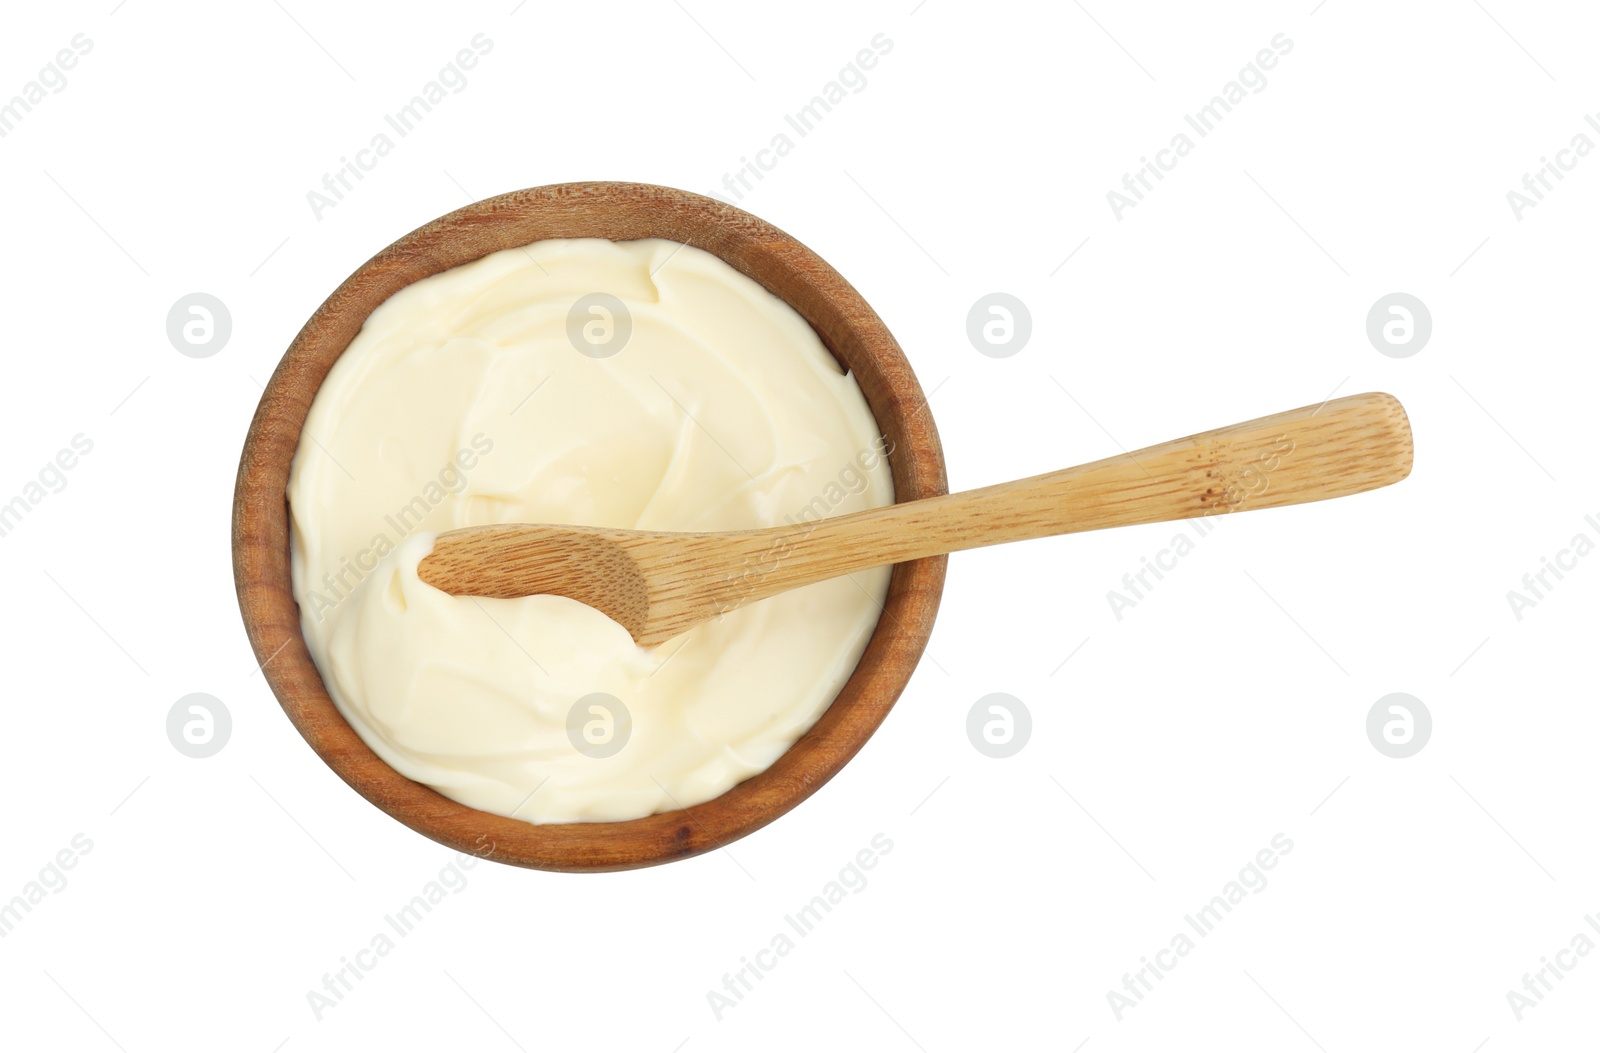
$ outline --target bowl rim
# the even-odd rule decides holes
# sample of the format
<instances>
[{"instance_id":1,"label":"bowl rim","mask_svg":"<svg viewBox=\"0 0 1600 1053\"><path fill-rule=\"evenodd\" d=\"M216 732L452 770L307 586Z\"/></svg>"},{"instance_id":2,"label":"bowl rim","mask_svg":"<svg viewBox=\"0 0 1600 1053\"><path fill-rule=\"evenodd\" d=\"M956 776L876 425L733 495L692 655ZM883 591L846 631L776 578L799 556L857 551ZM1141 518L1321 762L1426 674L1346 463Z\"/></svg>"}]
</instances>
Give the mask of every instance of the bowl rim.
<instances>
[{"instance_id":1,"label":"bowl rim","mask_svg":"<svg viewBox=\"0 0 1600 1053\"><path fill-rule=\"evenodd\" d=\"M930 636L944 582L945 556L895 565L883 610L855 670L815 724L768 768L701 804L626 821L536 824L471 808L405 776L384 762L338 712L306 646L290 578L287 478L311 402L330 369L374 309L405 285L499 250L557 237L602 237L618 241L660 236L711 251L798 310L863 389L888 452L897 502L947 493L942 447L923 391L894 336L855 288L805 245L776 227L726 202L669 187L629 182L583 182L548 185L499 195L467 205L408 233L358 267L313 313L286 350L264 391L243 445L233 504L232 549L236 590L246 631L264 677L292 723L322 760L351 787L397 821L453 849L523 867L576 873L631 869L690 857L722 847L774 821L814 793L853 757L882 723L915 669Z\"/></svg>"}]
</instances>

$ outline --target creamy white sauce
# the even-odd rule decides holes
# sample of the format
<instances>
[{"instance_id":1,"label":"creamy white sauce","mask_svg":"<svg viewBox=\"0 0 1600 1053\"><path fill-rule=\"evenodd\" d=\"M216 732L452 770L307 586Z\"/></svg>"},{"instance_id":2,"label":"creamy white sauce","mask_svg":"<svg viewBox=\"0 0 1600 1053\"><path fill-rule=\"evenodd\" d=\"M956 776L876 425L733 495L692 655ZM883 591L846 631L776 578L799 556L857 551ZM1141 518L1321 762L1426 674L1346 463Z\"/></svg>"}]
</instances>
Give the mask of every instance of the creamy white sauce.
<instances>
[{"instance_id":1,"label":"creamy white sauce","mask_svg":"<svg viewBox=\"0 0 1600 1053\"><path fill-rule=\"evenodd\" d=\"M708 800L767 767L815 722L851 673L879 617L890 571L882 568L817 584L750 605L647 651L604 615L567 598L543 596L506 600L450 596L419 581L415 570L438 532L469 525L526 522L692 531L741 529L836 515L893 502L880 434L861 392L796 311L711 254L671 242L584 240L534 242L417 282L379 306L330 372L311 408L290 477L293 581L306 639L333 700L363 739L396 770L468 806L536 822L631 819ZM618 297L631 317L631 336L614 311L579 311L579 342L591 352L622 346L606 358L579 352L568 332L574 303L594 292Z\"/></svg>"}]
</instances>

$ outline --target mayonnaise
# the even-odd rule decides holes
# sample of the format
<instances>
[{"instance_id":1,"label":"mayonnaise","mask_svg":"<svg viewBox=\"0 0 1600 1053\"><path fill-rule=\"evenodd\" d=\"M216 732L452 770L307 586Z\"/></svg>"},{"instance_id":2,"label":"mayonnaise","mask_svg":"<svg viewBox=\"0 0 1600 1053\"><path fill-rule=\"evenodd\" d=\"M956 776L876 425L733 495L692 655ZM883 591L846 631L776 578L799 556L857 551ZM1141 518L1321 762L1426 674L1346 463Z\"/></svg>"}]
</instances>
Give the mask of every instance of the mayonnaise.
<instances>
[{"instance_id":1,"label":"mayonnaise","mask_svg":"<svg viewBox=\"0 0 1600 1053\"><path fill-rule=\"evenodd\" d=\"M468 806L535 822L624 820L707 801L769 766L821 715L851 673L877 621L887 589L887 567L826 581L752 604L652 649L639 648L619 625L577 601L555 596L495 599L450 596L418 580L416 570L438 532L464 526L524 521L695 532L773 526L885 505L894 499L883 444L862 393L796 311L708 252L662 240L617 243L590 239L540 242L499 253L408 286L375 310L324 381L308 416L290 478L292 576L307 643L336 706L365 741L394 769Z\"/></svg>"}]
</instances>

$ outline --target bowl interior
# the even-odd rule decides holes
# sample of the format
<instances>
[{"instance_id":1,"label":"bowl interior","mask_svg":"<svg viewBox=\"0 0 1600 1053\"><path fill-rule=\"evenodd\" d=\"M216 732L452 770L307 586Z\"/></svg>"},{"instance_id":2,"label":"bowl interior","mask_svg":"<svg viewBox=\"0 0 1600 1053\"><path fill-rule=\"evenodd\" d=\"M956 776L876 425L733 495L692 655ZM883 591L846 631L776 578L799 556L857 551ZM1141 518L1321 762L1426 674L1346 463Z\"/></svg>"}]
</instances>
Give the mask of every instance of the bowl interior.
<instances>
[{"instance_id":1,"label":"bowl interior","mask_svg":"<svg viewBox=\"0 0 1600 1053\"><path fill-rule=\"evenodd\" d=\"M246 629L267 681L291 720L315 751L351 786L394 818L451 848L516 865L562 871L620 870L684 858L720 847L772 821L810 795L846 763L881 723L912 673L930 634L944 579L944 556L895 566L884 611L856 669L818 722L767 770L700 805L622 822L536 825L469 808L399 774L368 748L334 706L306 646L291 585L286 490L291 465L312 400L332 365L378 305L410 283L498 251L548 238L667 239L692 244L721 258L796 308L859 384L889 447L888 459L898 502L944 494L947 486L941 445L921 388L897 343L873 310L835 270L788 234L730 205L684 191L633 183L571 183L515 192L476 203L414 230L361 266L320 306L294 340L268 384L246 439L236 489L232 529L235 580Z\"/></svg>"}]
</instances>

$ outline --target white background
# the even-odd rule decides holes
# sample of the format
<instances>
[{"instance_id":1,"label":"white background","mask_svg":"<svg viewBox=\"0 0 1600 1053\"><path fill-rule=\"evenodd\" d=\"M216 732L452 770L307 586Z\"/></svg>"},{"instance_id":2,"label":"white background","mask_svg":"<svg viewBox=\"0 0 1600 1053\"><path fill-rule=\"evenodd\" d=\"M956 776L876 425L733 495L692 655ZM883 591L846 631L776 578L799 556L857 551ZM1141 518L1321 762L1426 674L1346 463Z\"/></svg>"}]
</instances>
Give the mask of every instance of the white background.
<instances>
[{"instance_id":1,"label":"white background","mask_svg":"<svg viewBox=\"0 0 1600 1053\"><path fill-rule=\"evenodd\" d=\"M1588 157L1520 220L1505 196L1600 111L1593 12L1581 5L1462 0L1202 5L867 3L773 7L723 2L340 5L101 2L8 8L0 38L0 97L10 97L79 32L94 49L0 144L6 343L0 500L10 500L79 432L94 449L0 546L6 613L5 824L0 900L16 895L80 832L94 847L0 943L0 1043L12 1048L301 1050L362 1048L887 1049L1547 1050L1595 1042L1600 953L1585 958L1518 1022L1506 997L1599 913L1594 642L1600 558L1587 558L1518 621L1505 595L1600 515L1593 465L1595 245L1600 159ZM358 264L405 231L478 197L556 181L627 178L710 192L880 32L894 49L740 204L806 241L864 292L904 345L931 399L957 489L1039 472L1341 394L1386 389L1403 399L1416 432L1416 472L1401 486L1336 502L1229 518L1119 622L1105 596L1177 529L1154 525L955 556L930 652L883 729L843 773L794 813L722 852L637 873L566 877L484 864L319 1023L305 998L452 858L356 796L303 745L254 668L232 593L228 528L236 458L263 381L309 312ZM338 207L315 218L305 196L480 32L494 50ZM1294 50L1143 202L1117 219L1105 197L1280 32ZM706 998L880 831L895 847L852 895L719 1022ZM1119 1022L1106 997L1280 832L1295 846L1254 893ZM199 690L223 699L235 725L226 749L205 761L179 755L163 730L174 700ZM967 308L997 289L1030 305L1033 336L1014 358L981 356L965 336ZM200 290L231 308L233 337L215 358L183 358L164 333L169 306ZM1015 758L982 757L964 733L973 701L1001 690L1030 708L1033 737ZM1396 690L1424 700L1435 730L1420 754L1395 761L1367 741L1367 710ZM1379 355L1364 332L1369 307L1400 290L1431 308L1433 338L1410 359Z\"/></svg>"}]
</instances>

